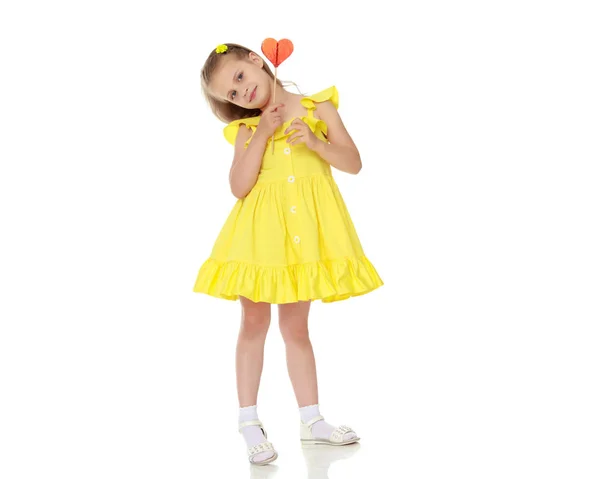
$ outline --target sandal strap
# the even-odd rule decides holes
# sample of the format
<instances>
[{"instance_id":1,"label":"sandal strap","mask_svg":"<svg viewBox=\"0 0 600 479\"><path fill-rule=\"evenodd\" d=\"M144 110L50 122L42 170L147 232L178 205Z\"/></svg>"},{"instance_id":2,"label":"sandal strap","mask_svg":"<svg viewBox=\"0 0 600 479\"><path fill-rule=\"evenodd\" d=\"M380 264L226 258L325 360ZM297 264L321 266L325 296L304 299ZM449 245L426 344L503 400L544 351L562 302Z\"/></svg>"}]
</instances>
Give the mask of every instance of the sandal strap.
<instances>
[{"instance_id":1,"label":"sandal strap","mask_svg":"<svg viewBox=\"0 0 600 479\"><path fill-rule=\"evenodd\" d=\"M354 430L353 431L350 427L343 425L340 426L334 429L330 436L330 440L333 442L343 442L343 439L344 435L351 432L356 434Z\"/></svg>"},{"instance_id":2,"label":"sandal strap","mask_svg":"<svg viewBox=\"0 0 600 479\"><path fill-rule=\"evenodd\" d=\"M267 442L258 443L260 444L248 448L248 455L251 457L260 453L270 451L275 451L273 446L271 442L265 441Z\"/></svg>"},{"instance_id":3,"label":"sandal strap","mask_svg":"<svg viewBox=\"0 0 600 479\"><path fill-rule=\"evenodd\" d=\"M258 426L262 428L263 426L262 422L259 420L249 420L251 421L240 422L238 425L238 432L241 432L241 429L245 427L254 425Z\"/></svg>"},{"instance_id":4,"label":"sandal strap","mask_svg":"<svg viewBox=\"0 0 600 479\"><path fill-rule=\"evenodd\" d=\"M321 415L317 415L319 416L316 416L307 422L303 424L306 426L310 428L313 424L321 420L324 420L324 417Z\"/></svg>"}]
</instances>

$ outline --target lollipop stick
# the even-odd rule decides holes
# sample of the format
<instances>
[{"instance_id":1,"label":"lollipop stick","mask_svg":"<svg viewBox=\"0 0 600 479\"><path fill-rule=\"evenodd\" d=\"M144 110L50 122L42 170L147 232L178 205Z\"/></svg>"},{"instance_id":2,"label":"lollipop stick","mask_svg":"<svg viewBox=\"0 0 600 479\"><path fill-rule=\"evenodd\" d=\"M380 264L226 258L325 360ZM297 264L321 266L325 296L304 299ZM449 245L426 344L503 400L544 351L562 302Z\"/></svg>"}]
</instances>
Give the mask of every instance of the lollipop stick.
<instances>
[{"instance_id":1,"label":"lollipop stick","mask_svg":"<svg viewBox=\"0 0 600 479\"><path fill-rule=\"evenodd\" d=\"M277 76L277 67L275 67L274 72L273 96L273 100L272 98L273 103L275 103L275 92ZM272 154L274 154L274 135L273 133L272 140Z\"/></svg>"}]
</instances>

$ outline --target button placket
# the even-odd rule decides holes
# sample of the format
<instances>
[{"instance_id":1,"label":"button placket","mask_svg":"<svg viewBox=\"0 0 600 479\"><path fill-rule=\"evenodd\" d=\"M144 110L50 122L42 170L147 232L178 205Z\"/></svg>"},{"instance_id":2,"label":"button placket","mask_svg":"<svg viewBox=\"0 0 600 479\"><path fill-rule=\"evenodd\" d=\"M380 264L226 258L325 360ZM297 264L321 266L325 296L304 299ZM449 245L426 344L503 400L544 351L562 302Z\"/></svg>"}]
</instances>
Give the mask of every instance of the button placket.
<instances>
[{"instance_id":1,"label":"button placket","mask_svg":"<svg viewBox=\"0 0 600 479\"><path fill-rule=\"evenodd\" d=\"M301 238L299 234L299 228L298 217L296 216L297 210L297 200L298 196L297 191L298 185L294 184L296 180L293 161L292 149L289 147L284 148L283 152L289 159L289 170L291 174L288 176L289 190L289 210L291 214L289 221L290 227L289 229L292 240L295 245L299 245L301 241Z\"/></svg>"},{"instance_id":2,"label":"button placket","mask_svg":"<svg viewBox=\"0 0 600 479\"><path fill-rule=\"evenodd\" d=\"M288 177L288 182L290 183L294 183L296 178L295 177L294 172L293 157L291 153L291 148L288 146L283 149L284 156L285 154L287 157L290 174Z\"/></svg>"}]
</instances>

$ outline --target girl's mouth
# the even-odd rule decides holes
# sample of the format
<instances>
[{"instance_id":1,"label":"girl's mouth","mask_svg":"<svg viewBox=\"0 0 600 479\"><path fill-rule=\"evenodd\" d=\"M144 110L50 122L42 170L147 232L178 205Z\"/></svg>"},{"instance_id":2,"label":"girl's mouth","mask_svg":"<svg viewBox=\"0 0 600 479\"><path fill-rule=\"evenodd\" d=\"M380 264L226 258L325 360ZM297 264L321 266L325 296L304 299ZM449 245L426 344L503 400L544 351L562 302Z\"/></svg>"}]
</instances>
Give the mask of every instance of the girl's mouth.
<instances>
[{"instance_id":1,"label":"girl's mouth","mask_svg":"<svg viewBox=\"0 0 600 479\"><path fill-rule=\"evenodd\" d=\"M255 88L251 94L249 100L250 102L253 101L256 95L257 86L256 88L255 86Z\"/></svg>"}]
</instances>

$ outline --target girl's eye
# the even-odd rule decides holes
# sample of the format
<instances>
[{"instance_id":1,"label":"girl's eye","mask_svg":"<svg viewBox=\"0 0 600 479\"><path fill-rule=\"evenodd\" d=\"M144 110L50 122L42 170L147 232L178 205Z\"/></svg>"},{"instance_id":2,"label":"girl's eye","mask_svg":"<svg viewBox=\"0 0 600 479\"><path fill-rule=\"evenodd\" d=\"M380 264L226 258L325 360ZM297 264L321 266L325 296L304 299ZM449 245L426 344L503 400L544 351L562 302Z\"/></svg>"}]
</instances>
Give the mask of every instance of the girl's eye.
<instances>
[{"instance_id":1,"label":"girl's eye","mask_svg":"<svg viewBox=\"0 0 600 479\"><path fill-rule=\"evenodd\" d=\"M243 79L243 74L244 73L240 72L237 77L238 81L241 81L242 77ZM236 95L236 91L233 91L231 94L231 100L233 100L234 99Z\"/></svg>"}]
</instances>

